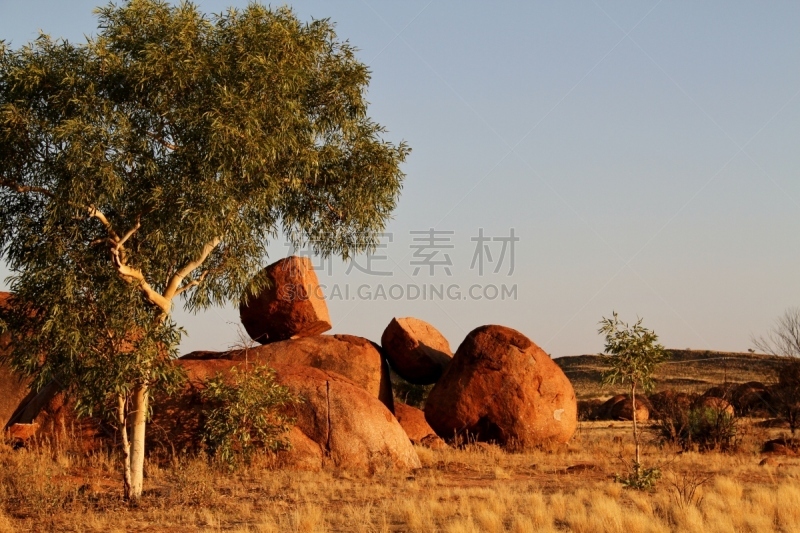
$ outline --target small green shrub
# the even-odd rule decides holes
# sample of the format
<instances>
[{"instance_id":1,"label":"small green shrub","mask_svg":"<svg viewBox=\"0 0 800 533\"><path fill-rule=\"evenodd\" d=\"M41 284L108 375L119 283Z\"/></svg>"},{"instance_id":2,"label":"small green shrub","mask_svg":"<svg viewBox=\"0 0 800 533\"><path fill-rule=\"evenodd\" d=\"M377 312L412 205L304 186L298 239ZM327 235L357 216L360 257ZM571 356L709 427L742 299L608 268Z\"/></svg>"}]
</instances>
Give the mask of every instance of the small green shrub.
<instances>
[{"instance_id":1,"label":"small green shrub","mask_svg":"<svg viewBox=\"0 0 800 533\"><path fill-rule=\"evenodd\" d=\"M725 450L731 448L737 433L737 422L735 416L721 410L707 407L700 407L689 411L688 423L691 440L701 450Z\"/></svg>"},{"instance_id":2,"label":"small green shrub","mask_svg":"<svg viewBox=\"0 0 800 533\"><path fill-rule=\"evenodd\" d=\"M210 454L232 469L238 467L241 458L248 465L254 451L259 448L274 451L287 448L289 443L280 438L296 421L287 414L287 408L300 402L300 398L291 393L289 389L275 381L275 371L265 366L252 366L241 371L234 367L228 376L218 375L204 382L205 387L202 392L204 421L202 435Z\"/></svg>"},{"instance_id":3,"label":"small green shrub","mask_svg":"<svg viewBox=\"0 0 800 533\"><path fill-rule=\"evenodd\" d=\"M727 412L709 407L699 407L687 409L677 404L671 404L663 408L659 418L654 425L654 429L659 440L675 444L686 450L697 448L699 451L716 450L727 450L734 446L737 433L737 419Z\"/></svg>"},{"instance_id":4,"label":"small green shrub","mask_svg":"<svg viewBox=\"0 0 800 533\"><path fill-rule=\"evenodd\" d=\"M660 479L662 474L659 468L655 467L651 468L643 468L635 462L629 473L626 475L615 474L615 481L622 484L628 488L641 491L650 491L654 490L656 483Z\"/></svg>"},{"instance_id":5,"label":"small green shrub","mask_svg":"<svg viewBox=\"0 0 800 533\"><path fill-rule=\"evenodd\" d=\"M661 442L675 444L686 450L691 440L689 429L689 408L680 404L679 402L672 398L667 398L661 402L658 408L658 416L652 427L657 439Z\"/></svg>"}]
</instances>

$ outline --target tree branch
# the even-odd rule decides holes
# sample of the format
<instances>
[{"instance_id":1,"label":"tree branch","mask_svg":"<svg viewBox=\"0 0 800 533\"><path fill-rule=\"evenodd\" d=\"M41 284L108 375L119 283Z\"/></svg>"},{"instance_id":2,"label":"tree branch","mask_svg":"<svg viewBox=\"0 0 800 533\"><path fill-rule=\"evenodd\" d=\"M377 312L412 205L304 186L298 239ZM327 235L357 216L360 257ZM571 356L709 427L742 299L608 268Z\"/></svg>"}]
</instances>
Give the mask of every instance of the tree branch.
<instances>
[{"instance_id":1,"label":"tree branch","mask_svg":"<svg viewBox=\"0 0 800 533\"><path fill-rule=\"evenodd\" d=\"M166 298L153 289L151 285L147 282L142 271L125 264L121 256L124 245L141 226L140 216L137 216L136 224L121 237L115 230L105 214L92 204L86 208L89 217L97 219L105 228L109 236L109 239L98 239L91 242L92 246L106 241L109 245L113 264L120 276L125 280L131 283L137 283L152 304L157 306L165 313L169 313L171 309L171 298ZM53 193L44 188L29 186L24 186L9 180L0 180L0 187L4 187L19 193L35 192L54 198ZM201 264L213 248L207 250L204 247ZM194 266L176 282L178 283L196 267ZM215 247L219 240L214 243Z\"/></svg>"},{"instance_id":2,"label":"tree branch","mask_svg":"<svg viewBox=\"0 0 800 533\"><path fill-rule=\"evenodd\" d=\"M33 192L42 194L52 198L54 196L52 192L47 189L39 187L29 186L24 186L12 181L8 180L0 180L0 186L10 189L18 193L22 193Z\"/></svg>"},{"instance_id":3,"label":"tree branch","mask_svg":"<svg viewBox=\"0 0 800 533\"><path fill-rule=\"evenodd\" d=\"M326 200L326 204L329 210L336 216L339 221L343 221L343 217L340 212L333 207L328 200L327 202Z\"/></svg>"},{"instance_id":4,"label":"tree branch","mask_svg":"<svg viewBox=\"0 0 800 533\"><path fill-rule=\"evenodd\" d=\"M141 221L140 216L137 216L137 220L135 225L121 238L116 242L115 249L119 251L122 247L130 238L134 234L141 228Z\"/></svg>"},{"instance_id":5,"label":"tree branch","mask_svg":"<svg viewBox=\"0 0 800 533\"><path fill-rule=\"evenodd\" d=\"M94 218L98 219L105 228L111 237L115 242L119 242L120 238L113 228L111 224L103 213L93 205L87 208L88 214L90 218Z\"/></svg>"},{"instance_id":6,"label":"tree branch","mask_svg":"<svg viewBox=\"0 0 800 533\"><path fill-rule=\"evenodd\" d=\"M221 238L217 237L204 246L199 256L194 260L189 262L171 277L163 295L167 300L171 300L176 295L183 280L193 271L204 263L210 254L221 242Z\"/></svg>"},{"instance_id":7,"label":"tree branch","mask_svg":"<svg viewBox=\"0 0 800 533\"><path fill-rule=\"evenodd\" d=\"M157 306L167 315L171 309L171 299L166 298L153 289L151 285L146 280L141 270L122 263L119 256L119 252L112 250L112 257L118 273L124 280L130 283L137 283L141 289L145 294L150 302Z\"/></svg>"},{"instance_id":8,"label":"tree branch","mask_svg":"<svg viewBox=\"0 0 800 533\"><path fill-rule=\"evenodd\" d=\"M95 246L101 244L107 244L111 247L113 248L114 247L116 243L111 238L105 237L107 238L102 238L96 239L90 242L90 246Z\"/></svg>"},{"instance_id":9,"label":"tree branch","mask_svg":"<svg viewBox=\"0 0 800 533\"><path fill-rule=\"evenodd\" d=\"M171 301L160 294L147 282L141 270L127 265L122 256L124 245L141 227L141 217L137 216L136 224L121 237L116 232L104 213L94 206L89 206L88 211L90 217L98 219L108 232L109 237L106 241L109 245L112 262L120 277L130 283L137 283L150 302L157 306L167 315L171 310ZM95 240L92 244L103 242L104 240Z\"/></svg>"},{"instance_id":10,"label":"tree branch","mask_svg":"<svg viewBox=\"0 0 800 533\"><path fill-rule=\"evenodd\" d=\"M175 145L166 141L160 136L150 132L147 132L147 136L153 140L154 140L163 146L173 151L175 151L179 148Z\"/></svg>"},{"instance_id":11,"label":"tree branch","mask_svg":"<svg viewBox=\"0 0 800 533\"><path fill-rule=\"evenodd\" d=\"M197 279L188 282L175 291L175 296L177 296L189 289L189 288L200 285L206 277L209 271L205 269Z\"/></svg>"}]
</instances>

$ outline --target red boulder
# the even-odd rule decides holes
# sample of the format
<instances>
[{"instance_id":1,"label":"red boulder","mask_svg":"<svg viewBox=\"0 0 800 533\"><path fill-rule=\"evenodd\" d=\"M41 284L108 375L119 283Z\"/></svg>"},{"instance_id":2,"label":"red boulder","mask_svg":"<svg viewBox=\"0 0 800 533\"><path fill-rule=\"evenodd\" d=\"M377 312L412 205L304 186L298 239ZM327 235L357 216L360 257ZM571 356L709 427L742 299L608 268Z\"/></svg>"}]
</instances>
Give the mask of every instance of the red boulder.
<instances>
[{"instance_id":1,"label":"red boulder","mask_svg":"<svg viewBox=\"0 0 800 533\"><path fill-rule=\"evenodd\" d=\"M291 408L289 414L296 419L296 426L286 437L294 448L278 454L278 464L306 469L316 469L321 463L349 469L362 469L372 472L390 468L406 469L419 467L420 463L412 444L392 413L379 400L345 377L338 374L306 366L287 365L276 367L276 380L304 399L301 403ZM232 367L247 364L243 361L221 360L178 360L178 364L186 371L189 379L186 391L175 400L152 405L154 410L151 431L157 444L173 446L177 449L196 447L199 443L200 426L202 417L202 402L200 396L204 379L229 372Z\"/></svg>"},{"instance_id":2,"label":"red boulder","mask_svg":"<svg viewBox=\"0 0 800 533\"><path fill-rule=\"evenodd\" d=\"M321 334L332 327L326 303L310 260L306 257L291 256L268 266L264 273L270 284L259 294L240 305L240 318L245 329L253 339L263 344L294 338Z\"/></svg>"},{"instance_id":3,"label":"red boulder","mask_svg":"<svg viewBox=\"0 0 800 533\"><path fill-rule=\"evenodd\" d=\"M11 370L10 367L4 360L0 365L0 429L6 426L14 412L29 392L29 380L22 378ZM0 361L3 356L7 355L10 349L10 334L6 333L0 336ZM0 292L0 314L7 308L9 299L11 294L7 292Z\"/></svg>"},{"instance_id":4,"label":"red boulder","mask_svg":"<svg viewBox=\"0 0 800 533\"><path fill-rule=\"evenodd\" d=\"M616 395L605 402L599 409L602 414L601 418L608 420L624 420L629 421L633 420L633 403L628 395ZM647 421L649 419L651 410L650 403L644 396L636 395L636 418L637 422Z\"/></svg>"},{"instance_id":5,"label":"red boulder","mask_svg":"<svg viewBox=\"0 0 800 533\"><path fill-rule=\"evenodd\" d=\"M31 392L21 401L8 422L6 428L10 435L21 440L27 440L34 437L40 441L46 441L64 448L68 447L86 452L100 449L104 447L108 437L114 433L102 424L100 419L87 417L78 418L75 408L75 401L65 394L57 382L53 381L37 392Z\"/></svg>"},{"instance_id":6,"label":"red boulder","mask_svg":"<svg viewBox=\"0 0 800 533\"><path fill-rule=\"evenodd\" d=\"M789 438L780 438L778 439L770 440L764 443L761 450L761 453L768 453L778 455L797 456L800 449L800 440Z\"/></svg>"},{"instance_id":7,"label":"red boulder","mask_svg":"<svg viewBox=\"0 0 800 533\"><path fill-rule=\"evenodd\" d=\"M398 375L410 383L419 384L431 384L436 382L441 376L453 356L448 342L437 329L428 323L412 317L405 318L393 318L383 333L381 340L381 345L384 350L392 368Z\"/></svg>"},{"instance_id":8,"label":"red boulder","mask_svg":"<svg viewBox=\"0 0 800 533\"><path fill-rule=\"evenodd\" d=\"M730 416L734 416L735 411L732 405L722 398L713 396L702 396L696 401L694 407L696 409L710 409L721 414L723 413Z\"/></svg>"},{"instance_id":9,"label":"red boulder","mask_svg":"<svg viewBox=\"0 0 800 533\"><path fill-rule=\"evenodd\" d=\"M651 395L649 398L652 408L650 413L652 417L663 419L689 411L694 401L693 396L684 392L676 391L672 389L668 389Z\"/></svg>"},{"instance_id":10,"label":"red boulder","mask_svg":"<svg viewBox=\"0 0 800 533\"><path fill-rule=\"evenodd\" d=\"M425 406L426 419L437 433L444 438L460 435L524 449L546 442L567 442L577 428L577 403L572 385L562 371L543 350L518 331L502 326L490 325L474 329L460 345L452 361L430 393Z\"/></svg>"},{"instance_id":11,"label":"red boulder","mask_svg":"<svg viewBox=\"0 0 800 533\"><path fill-rule=\"evenodd\" d=\"M738 386L733 390L732 397L732 403L739 414L748 414L754 412L769 413L769 407L772 402L772 397L771 393L765 385L759 382L748 382Z\"/></svg>"},{"instance_id":12,"label":"red boulder","mask_svg":"<svg viewBox=\"0 0 800 533\"><path fill-rule=\"evenodd\" d=\"M421 445L436 449L446 447L444 441L438 437L426 420L424 412L421 410L401 402L395 402L395 415L398 421L408 436L412 443Z\"/></svg>"},{"instance_id":13,"label":"red boulder","mask_svg":"<svg viewBox=\"0 0 800 533\"><path fill-rule=\"evenodd\" d=\"M247 349L224 352L195 352L185 355L180 359L226 359L236 361L248 361L259 364L265 364L273 367L291 365L303 365L337 373L348 378L382 401L389 409L393 410L392 392L388 368L380 352L372 342L364 338L348 335L318 335L283 341Z\"/></svg>"}]
</instances>

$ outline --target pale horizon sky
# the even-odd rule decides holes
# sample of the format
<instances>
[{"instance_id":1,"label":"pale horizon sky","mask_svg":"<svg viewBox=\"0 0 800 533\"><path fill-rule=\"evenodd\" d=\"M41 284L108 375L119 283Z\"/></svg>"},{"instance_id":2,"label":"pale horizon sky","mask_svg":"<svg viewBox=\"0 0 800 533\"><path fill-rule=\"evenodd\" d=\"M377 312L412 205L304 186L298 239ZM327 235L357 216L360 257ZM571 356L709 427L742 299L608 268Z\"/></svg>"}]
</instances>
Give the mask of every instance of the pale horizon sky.
<instances>
[{"instance_id":1,"label":"pale horizon sky","mask_svg":"<svg viewBox=\"0 0 800 533\"><path fill-rule=\"evenodd\" d=\"M500 2L320 0L289 2L303 20L328 17L337 24L338 35L360 48L359 58L371 68L370 116L388 129L387 140L408 142L413 151L403 169L407 175L399 205L387 228L392 240L373 260L373 269L391 273L387 276L366 275L337 261L317 274L327 287L333 332L360 335L377 342L392 316L414 316L434 324L449 340L454 351L469 331L482 324L502 324L518 329L555 357L602 351L596 323L615 309L628 322L641 315L666 347L746 352L752 334L763 334L787 307L800 305L800 178L800 4L785 2ZM35 38L38 30L77 42L96 31L95 1L0 0L0 37L16 48ZM238 311L223 307L195 316L176 311L176 321L188 331L180 351L224 349L237 341ZM508 247L499 273L487 261L483 275L471 266L480 229L487 238L515 236L513 272ZM414 275L417 232L431 229L444 239L435 259L450 254L450 275L439 265L431 277L426 266ZM458 298L409 300L408 285L458 286ZM469 299L468 288L473 285L516 287L517 300ZM209 0L196 2L207 14L247 2ZM276 241L268 260L284 257L289 249ZM496 264L504 241L487 241ZM370 284L371 298L358 298L357 287ZM389 294L392 285L402 286L404 295L394 301Z\"/></svg>"}]
</instances>

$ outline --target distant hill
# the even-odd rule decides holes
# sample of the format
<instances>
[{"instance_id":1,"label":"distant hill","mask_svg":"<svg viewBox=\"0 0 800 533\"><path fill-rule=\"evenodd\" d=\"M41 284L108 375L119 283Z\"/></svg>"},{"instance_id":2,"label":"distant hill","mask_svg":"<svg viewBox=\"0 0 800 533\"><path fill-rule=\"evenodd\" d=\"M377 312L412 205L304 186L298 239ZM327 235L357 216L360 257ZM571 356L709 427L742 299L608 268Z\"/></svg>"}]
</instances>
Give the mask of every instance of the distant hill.
<instances>
[{"instance_id":1,"label":"distant hill","mask_svg":"<svg viewBox=\"0 0 800 533\"><path fill-rule=\"evenodd\" d=\"M787 358L759 354L697 350L669 350L669 360L660 366L655 376L657 383L656 390L673 389L688 392L702 392L714 385L726 382L741 383L752 381L771 383L776 379L777 371ZM606 397L627 391L624 386L605 387L601 386L601 374L604 369L604 357L597 355L579 355L562 357L554 359L572 382L579 399Z\"/></svg>"}]
</instances>

